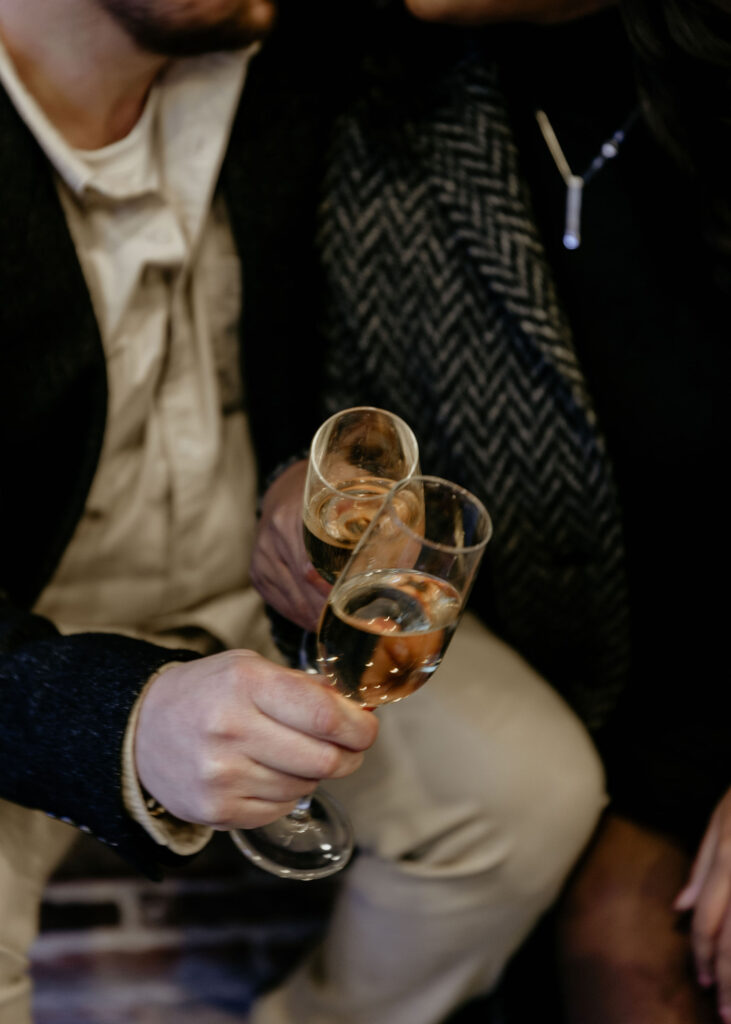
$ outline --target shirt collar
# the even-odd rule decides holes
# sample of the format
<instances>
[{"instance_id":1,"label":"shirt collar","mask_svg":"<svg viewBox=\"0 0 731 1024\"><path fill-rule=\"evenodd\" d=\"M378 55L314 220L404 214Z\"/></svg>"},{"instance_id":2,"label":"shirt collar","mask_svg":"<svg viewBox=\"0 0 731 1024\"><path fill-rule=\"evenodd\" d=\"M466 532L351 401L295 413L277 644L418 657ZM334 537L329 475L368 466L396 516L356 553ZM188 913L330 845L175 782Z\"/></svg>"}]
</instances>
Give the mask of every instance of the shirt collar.
<instances>
[{"instance_id":1,"label":"shirt collar","mask_svg":"<svg viewBox=\"0 0 731 1024\"><path fill-rule=\"evenodd\" d=\"M187 134L186 126L196 119L206 127L208 114L224 113L223 130L227 134L235 109L249 59L260 48L258 43L242 51L210 54L176 61L165 70L151 90L140 118L127 136L108 146L92 151L81 150L70 145L52 123L22 81L6 49L0 40L0 81L20 115L62 180L80 199L94 193L113 200L127 199L158 190L161 186L159 162L155 158L156 132ZM162 127L155 124L163 118Z\"/></svg>"}]
</instances>

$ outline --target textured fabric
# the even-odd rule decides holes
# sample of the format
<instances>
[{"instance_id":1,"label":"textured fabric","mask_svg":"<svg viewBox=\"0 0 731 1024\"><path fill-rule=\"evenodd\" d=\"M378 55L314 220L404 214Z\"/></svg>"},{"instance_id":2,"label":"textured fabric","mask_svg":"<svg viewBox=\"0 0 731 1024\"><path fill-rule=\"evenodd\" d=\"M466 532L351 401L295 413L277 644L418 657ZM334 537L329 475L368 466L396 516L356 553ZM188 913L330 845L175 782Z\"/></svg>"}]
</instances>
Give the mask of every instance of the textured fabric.
<instances>
[{"instance_id":1,"label":"textured fabric","mask_svg":"<svg viewBox=\"0 0 731 1024\"><path fill-rule=\"evenodd\" d=\"M329 371L332 409L359 401L390 406L412 425L420 442L424 471L452 476L482 497L494 518L495 532L488 554L493 619L505 637L529 657L564 694L593 729L605 719L625 682L628 662L627 599L620 514L612 473L530 208L495 69L475 53L454 67L427 116L403 116L391 129L387 146L372 116L356 105L336 125L321 211L319 238L326 275L324 330L330 343Z\"/></svg>"}]
</instances>

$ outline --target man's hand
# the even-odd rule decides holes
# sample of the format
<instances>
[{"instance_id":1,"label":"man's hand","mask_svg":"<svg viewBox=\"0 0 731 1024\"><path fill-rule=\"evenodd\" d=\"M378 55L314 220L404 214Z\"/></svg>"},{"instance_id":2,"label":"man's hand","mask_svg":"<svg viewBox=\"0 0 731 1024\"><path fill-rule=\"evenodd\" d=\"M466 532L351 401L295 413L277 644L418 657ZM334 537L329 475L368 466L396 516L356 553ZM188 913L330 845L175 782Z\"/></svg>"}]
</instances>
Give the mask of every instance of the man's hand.
<instances>
[{"instance_id":1,"label":"man's hand","mask_svg":"<svg viewBox=\"0 0 731 1024\"><path fill-rule=\"evenodd\" d=\"M302 508L307 462L303 460L296 463L278 477L268 490L263 500L261 517L251 565L251 579L264 600L281 614L306 629L315 631L321 612L331 588L318 574L309 560L304 546Z\"/></svg>"},{"instance_id":2,"label":"man's hand","mask_svg":"<svg viewBox=\"0 0 731 1024\"><path fill-rule=\"evenodd\" d=\"M705 987L716 984L719 1013L725 1024L731 1024L731 788L716 807L698 852L687 884L675 900L675 910L692 912L692 943L699 983Z\"/></svg>"},{"instance_id":3,"label":"man's hand","mask_svg":"<svg viewBox=\"0 0 731 1024\"><path fill-rule=\"evenodd\" d=\"M260 827L293 809L298 798L312 792L320 779L342 777L354 771L362 761L363 753L374 741L378 727L375 717L306 674L280 667L249 651L231 651L169 668L152 683L142 702L135 741L135 764L142 785L176 818L221 829Z\"/></svg>"}]
</instances>

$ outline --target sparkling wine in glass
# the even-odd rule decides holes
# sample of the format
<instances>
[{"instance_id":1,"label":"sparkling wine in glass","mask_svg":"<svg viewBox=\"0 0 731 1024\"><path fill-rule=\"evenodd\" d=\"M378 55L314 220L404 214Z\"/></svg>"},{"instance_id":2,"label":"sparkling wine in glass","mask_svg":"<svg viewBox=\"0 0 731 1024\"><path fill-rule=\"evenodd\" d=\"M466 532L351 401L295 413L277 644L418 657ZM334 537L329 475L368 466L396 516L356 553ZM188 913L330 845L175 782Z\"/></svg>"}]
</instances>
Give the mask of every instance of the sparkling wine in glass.
<instances>
[{"instance_id":1,"label":"sparkling wine in glass","mask_svg":"<svg viewBox=\"0 0 731 1024\"><path fill-rule=\"evenodd\" d=\"M490 519L482 503L466 490L440 478L416 476L395 486L369 527L331 592L318 632L318 664L321 672L340 692L369 709L400 700L421 687L438 668L459 621L492 529ZM418 520L401 515L403 506L420 508Z\"/></svg>"},{"instance_id":2,"label":"sparkling wine in glass","mask_svg":"<svg viewBox=\"0 0 731 1024\"><path fill-rule=\"evenodd\" d=\"M323 423L316 433L311 444L303 507L304 540L308 554L314 566L327 582L334 583L394 483L419 473L418 445L412 431L404 421L389 411L371 407L357 407L338 412ZM408 495L402 512L405 519L415 510Z\"/></svg>"}]
</instances>

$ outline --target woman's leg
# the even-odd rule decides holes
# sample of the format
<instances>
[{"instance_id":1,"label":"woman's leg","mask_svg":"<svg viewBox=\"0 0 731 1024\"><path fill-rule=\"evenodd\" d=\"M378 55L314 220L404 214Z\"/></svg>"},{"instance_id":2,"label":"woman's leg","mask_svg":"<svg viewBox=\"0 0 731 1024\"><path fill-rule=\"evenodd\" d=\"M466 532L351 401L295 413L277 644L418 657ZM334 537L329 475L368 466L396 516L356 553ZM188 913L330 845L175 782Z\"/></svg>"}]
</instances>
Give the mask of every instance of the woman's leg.
<instances>
[{"instance_id":1,"label":"woman's leg","mask_svg":"<svg viewBox=\"0 0 731 1024\"><path fill-rule=\"evenodd\" d=\"M694 984L688 934L672 907L674 898L686 882L691 858L674 840L613 814L608 814L589 853L569 888L560 912L560 967L569 1024L718 1024L712 999Z\"/></svg>"}]
</instances>

